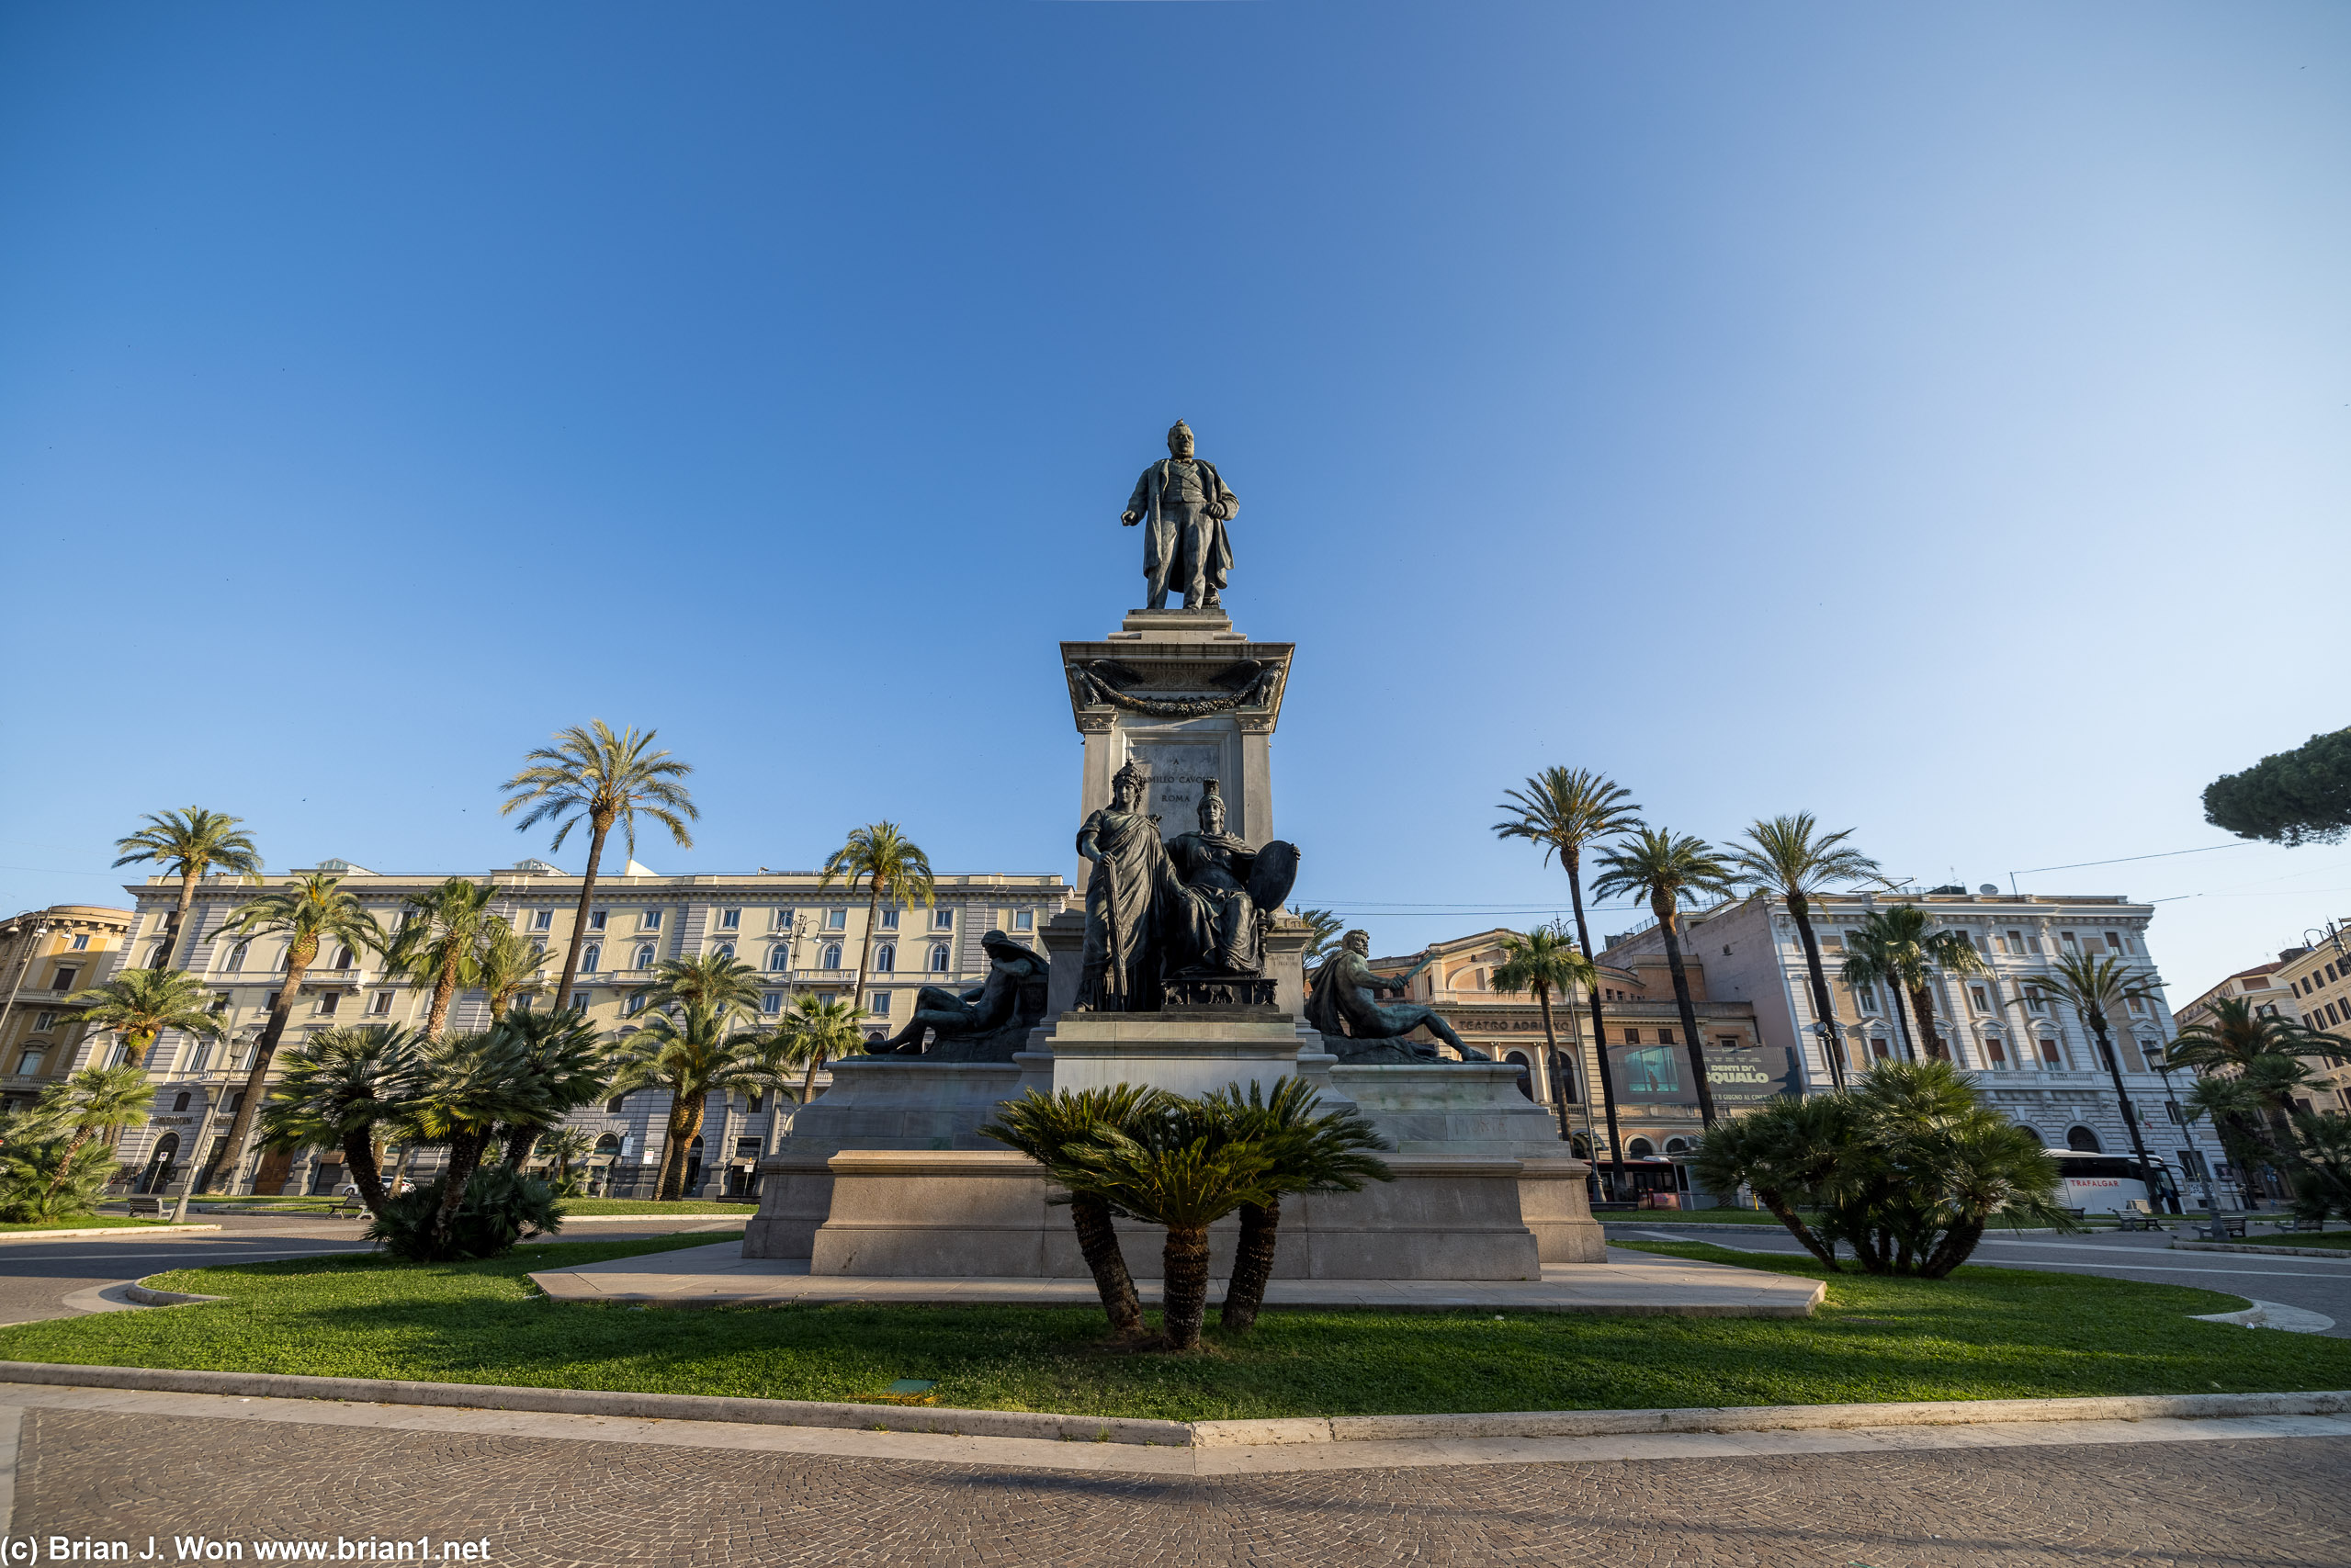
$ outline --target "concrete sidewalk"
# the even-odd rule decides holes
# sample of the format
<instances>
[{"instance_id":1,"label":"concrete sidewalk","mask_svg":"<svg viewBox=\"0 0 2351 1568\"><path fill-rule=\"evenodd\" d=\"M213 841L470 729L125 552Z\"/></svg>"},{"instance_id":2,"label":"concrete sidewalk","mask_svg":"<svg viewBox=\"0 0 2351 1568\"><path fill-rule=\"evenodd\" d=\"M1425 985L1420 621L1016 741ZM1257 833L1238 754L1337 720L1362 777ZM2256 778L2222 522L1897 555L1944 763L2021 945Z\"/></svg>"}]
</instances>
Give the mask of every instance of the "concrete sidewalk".
<instances>
[{"instance_id":1,"label":"concrete sidewalk","mask_svg":"<svg viewBox=\"0 0 2351 1568\"><path fill-rule=\"evenodd\" d=\"M1825 1294L1821 1281L1613 1249L1607 1263L1545 1266L1541 1280L1503 1281L1276 1280L1267 1292L1266 1305L1430 1311L1473 1309L1631 1315L1808 1317ZM943 1304L1092 1305L1100 1300L1091 1279L812 1276L805 1260L745 1259L737 1241L534 1274L530 1278L556 1300L680 1306L856 1302ZM1136 1281L1147 1305L1159 1300L1158 1280Z\"/></svg>"}]
</instances>

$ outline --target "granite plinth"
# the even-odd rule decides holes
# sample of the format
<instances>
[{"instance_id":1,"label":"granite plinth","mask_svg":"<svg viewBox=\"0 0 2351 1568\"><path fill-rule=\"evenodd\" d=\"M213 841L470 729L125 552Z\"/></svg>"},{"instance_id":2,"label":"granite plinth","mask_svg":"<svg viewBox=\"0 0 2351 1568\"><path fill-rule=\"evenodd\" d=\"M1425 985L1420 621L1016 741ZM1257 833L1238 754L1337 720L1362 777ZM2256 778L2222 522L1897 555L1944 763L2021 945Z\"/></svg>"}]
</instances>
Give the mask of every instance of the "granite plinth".
<instances>
[{"instance_id":1,"label":"granite plinth","mask_svg":"<svg viewBox=\"0 0 2351 1568\"><path fill-rule=\"evenodd\" d=\"M1052 1056L1052 1089L1075 1091L1128 1084L1143 1084L1189 1097L1254 1082L1269 1092L1281 1078L1295 1074L1301 1049L1319 1045L1319 1036L1283 1013L1258 1019L1220 1019L1162 1013L1064 1013L1038 1033L1036 1044Z\"/></svg>"},{"instance_id":2,"label":"granite plinth","mask_svg":"<svg viewBox=\"0 0 2351 1568\"><path fill-rule=\"evenodd\" d=\"M1087 1273L1066 1208L1049 1201L1054 1190L1040 1168L1015 1152L852 1150L831 1156L829 1208L808 1252L810 1274L939 1278L1070 1278ZM1286 1279L1513 1280L1541 1278L1541 1243L1520 1217L1521 1161L1396 1156L1387 1160L1396 1180L1368 1184L1362 1192L1294 1196L1283 1201L1273 1273ZM1159 1278L1163 1228L1120 1224L1129 1269L1138 1278ZM1211 1268L1229 1272L1238 1221L1228 1219L1211 1230ZM752 1251L747 1236L745 1256L785 1258L793 1254Z\"/></svg>"}]
</instances>

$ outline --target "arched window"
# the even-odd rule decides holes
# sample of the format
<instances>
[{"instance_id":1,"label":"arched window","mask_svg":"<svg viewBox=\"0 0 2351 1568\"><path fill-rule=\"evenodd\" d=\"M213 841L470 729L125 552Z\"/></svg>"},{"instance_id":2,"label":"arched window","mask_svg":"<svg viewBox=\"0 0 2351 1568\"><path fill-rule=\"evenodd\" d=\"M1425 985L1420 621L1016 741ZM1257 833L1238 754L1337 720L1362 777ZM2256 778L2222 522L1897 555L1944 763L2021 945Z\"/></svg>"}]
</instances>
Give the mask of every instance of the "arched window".
<instances>
[{"instance_id":1,"label":"arched window","mask_svg":"<svg viewBox=\"0 0 2351 1568\"><path fill-rule=\"evenodd\" d=\"M778 944L771 947L767 959L767 967L770 971L780 972L787 971L790 966L789 949L787 945Z\"/></svg>"},{"instance_id":2,"label":"arched window","mask_svg":"<svg viewBox=\"0 0 2351 1568\"><path fill-rule=\"evenodd\" d=\"M1626 1145L1627 1156L1632 1158L1646 1158L1654 1156L1656 1150L1655 1145L1646 1137L1634 1137Z\"/></svg>"},{"instance_id":3,"label":"arched window","mask_svg":"<svg viewBox=\"0 0 2351 1568\"><path fill-rule=\"evenodd\" d=\"M2045 1147L2047 1144L2046 1138L2035 1128L2028 1124L2017 1123L2018 1130L2025 1134Z\"/></svg>"},{"instance_id":4,"label":"arched window","mask_svg":"<svg viewBox=\"0 0 2351 1568\"><path fill-rule=\"evenodd\" d=\"M1668 1138L1665 1145L1665 1151L1668 1156L1688 1152L1691 1145L1688 1139L1680 1137Z\"/></svg>"},{"instance_id":5,"label":"arched window","mask_svg":"<svg viewBox=\"0 0 2351 1568\"><path fill-rule=\"evenodd\" d=\"M731 961L736 957L736 950L733 944L729 942L722 942L715 951L718 957Z\"/></svg>"},{"instance_id":6,"label":"arched window","mask_svg":"<svg viewBox=\"0 0 2351 1568\"><path fill-rule=\"evenodd\" d=\"M947 973L950 966L950 953L948 946L944 943L932 944L930 951L928 966L931 973Z\"/></svg>"},{"instance_id":7,"label":"arched window","mask_svg":"<svg viewBox=\"0 0 2351 1568\"><path fill-rule=\"evenodd\" d=\"M2075 1125L2068 1130L2066 1136L2067 1147L2074 1152L2096 1154L2103 1152L2101 1143L2095 1132L2086 1126Z\"/></svg>"},{"instance_id":8,"label":"arched window","mask_svg":"<svg viewBox=\"0 0 2351 1568\"><path fill-rule=\"evenodd\" d=\"M640 970L652 968L656 964L657 949L653 943L647 942L637 945L633 968Z\"/></svg>"},{"instance_id":9,"label":"arched window","mask_svg":"<svg viewBox=\"0 0 2351 1568\"><path fill-rule=\"evenodd\" d=\"M333 967L336 969L348 969L356 966L356 955L353 949L345 944L338 949Z\"/></svg>"},{"instance_id":10,"label":"arched window","mask_svg":"<svg viewBox=\"0 0 2351 1568\"><path fill-rule=\"evenodd\" d=\"M842 947L838 942L825 944L821 953L821 967L830 970L837 970L842 967Z\"/></svg>"},{"instance_id":11,"label":"arched window","mask_svg":"<svg viewBox=\"0 0 2351 1568\"><path fill-rule=\"evenodd\" d=\"M240 942L228 951L222 967L228 971L240 971L244 969L251 943L244 942Z\"/></svg>"},{"instance_id":12,"label":"arched window","mask_svg":"<svg viewBox=\"0 0 2351 1568\"><path fill-rule=\"evenodd\" d=\"M600 943L589 943L582 950L581 967L583 972L591 973L597 972L601 967L602 948Z\"/></svg>"},{"instance_id":13,"label":"arched window","mask_svg":"<svg viewBox=\"0 0 2351 1568\"><path fill-rule=\"evenodd\" d=\"M1531 1100L1534 1099L1532 1085L1531 1063L1523 1052L1512 1051L1507 1055L1506 1062L1517 1068L1516 1085L1521 1094Z\"/></svg>"},{"instance_id":14,"label":"arched window","mask_svg":"<svg viewBox=\"0 0 2351 1568\"><path fill-rule=\"evenodd\" d=\"M175 1095L173 1105L173 1110L175 1113L187 1111L191 1102L191 1093L184 1090Z\"/></svg>"},{"instance_id":15,"label":"arched window","mask_svg":"<svg viewBox=\"0 0 2351 1568\"><path fill-rule=\"evenodd\" d=\"M876 949L873 961L873 968L876 973L887 974L895 972L896 947L894 943L883 943Z\"/></svg>"}]
</instances>

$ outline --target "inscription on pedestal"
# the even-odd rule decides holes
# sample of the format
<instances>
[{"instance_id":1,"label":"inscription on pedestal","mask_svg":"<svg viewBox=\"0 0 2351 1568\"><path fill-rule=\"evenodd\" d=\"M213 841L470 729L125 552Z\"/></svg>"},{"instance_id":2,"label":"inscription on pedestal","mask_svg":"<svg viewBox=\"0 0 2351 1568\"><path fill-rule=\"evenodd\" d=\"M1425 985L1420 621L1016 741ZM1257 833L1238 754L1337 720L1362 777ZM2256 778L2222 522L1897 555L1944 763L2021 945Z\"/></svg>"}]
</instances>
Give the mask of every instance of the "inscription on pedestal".
<instances>
[{"instance_id":1,"label":"inscription on pedestal","mask_svg":"<svg viewBox=\"0 0 2351 1568\"><path fill-rule=\"evenodd\" d=\"M1172 1014L1206 1012L1277 1015L1276 980L1270 976L1215 976L1166 979L1163 983L1164 998L1163 1011Z\"/></svg>"}]
</instances>

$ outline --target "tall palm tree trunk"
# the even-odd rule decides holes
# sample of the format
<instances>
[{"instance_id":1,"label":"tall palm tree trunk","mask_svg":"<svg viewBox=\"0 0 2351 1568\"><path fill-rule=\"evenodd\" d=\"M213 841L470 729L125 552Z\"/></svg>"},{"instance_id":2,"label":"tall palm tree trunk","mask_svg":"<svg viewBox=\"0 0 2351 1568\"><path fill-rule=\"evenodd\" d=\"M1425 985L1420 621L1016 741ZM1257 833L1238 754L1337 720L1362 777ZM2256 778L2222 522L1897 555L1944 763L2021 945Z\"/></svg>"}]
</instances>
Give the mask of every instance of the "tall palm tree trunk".
<instances>
[{"instance_id":1,"label":"tall palm tree trunk","mask_svg":"<svg viewBox=\"0 0 2351 1568\"><path fill-rule=\"evenodd\" d=\"M1548 987L1539 985L1533 987L1543 1021L1546 1044L1545 1069L1555 1077L1553 1085L1554 1106L1563 1143L1570 1139L1570 1128L1566 1111L1566 1077L1558 1071L1560 1062Z\"/></svg>"},{"instance_id":2,"label":"tall palm tree trunk","mask_svg":"<svg viewBox=\"0 0 2351 1568\"><path fill-rule=\"evenodd\" d=\"M201 869L191 865L182 875L180 887L161 964L155 964L156 968L186 967L187 957L192 957L193 941L186 942L188 953L175 964L175 956L179 951L184 937L187 936L188 919Z\"/></svg>"},{"instance_id":3,"label":"tall palm tree trunk","mask_svg":"<svg viewBox=\"0 0 2351 1568\"><path fill-rule=\"evenodd\" d=\"M1618 1177L1622 1158L1617 1100L1609 1063L1608 1045L1600 987L1596 982L1586 988L1594 1039L1593 1058L1602 1095L1608 1138L1608 1165L1603 1187L1611 1201L1618 1201ZM1580 885L1579 855L1570 851L1561 855L1571 885L1571 900L1580 948L1588 958L1594 957Z\"/></svg>"},{"instance_id":4,"label":"tall palm tree trunk","mask_svg":"<svg viewBox=\"0 0 2351 1568\"><path fill-rule=\"evenodd\" d=\"M1941 1036L1936 1021L1932 996L1927 983L1922 980L1910 987L1911 1006L1917 1016L1921 1047L1927 1055L1938 1059L1948 1059L1948 1048L1938 1050Z\"/></svg>"},{"instance_id":5,"label":"tall palm tree trunk","mask_svg":"<svg viewBox=\"0 0 2351 1568\"><path fill-rule=\"evenodd\" d=\"M380 1215L388 1193L379 1167L371 1129L360 1128L345 1134L342 1142L345 1168L363 1201L373 1215Z\"/></svg>"},{"instance_id":6,"label":"tall palm tree trunk","mask_svg":"<svg viewBox=\"0 0 2351 1568\"><path fill-rule=\"evenodd\" d=\"M854 1013L861 1015L866 1010L867 999L865 990L869 964L875 941L879 893L878 883L868 882L872 891L869 896L868 917L861 942L856 985L853 998Z\"/></svg>"},{"instance_id":7,"label":"tall palm tree trunk","mask_svg":"<svg viewBox=\"0 0 2351 1568\"><path fill-rule=\"evenodd\" d=\"M675 1186L682 1181L685 1149L692 1134L686 1130L689 1112L689 1104L684 1084L673 1085L673 1102L665 1122L665 1141L663 1156L658 1171L655 1201L671 1201L677 1196Z\"/></svg>"},{"instance_id":8,"label":"tall palm tree trunk","mask_svg":"<svg viewBox=\"0 0 2351 1568\"><path fill-rule=\"evenodd\" d=\"M195 1190L215 1191L223 1168L233 1177L259 1109L268 1071L300 994L301 983L318 945L315 938L306 938L289 947L284 984L255 1048L240 1102L224 1140L220 1159L201 1168ZM206 1159L206 1151L195 1151L198 1161Z\"/></svg>"},{"instance_id":9,"label":"tall palm tree trunk","mask_svg":"<svg viewBox=\"0 0 2351 1568\"><path fill-rule=\"evenodd\" d=\"M426 1041L438 1041L444 1031L457 987L458 977L457 967L458 954L453 951L445 961L440 973L436 976L425 1031Z\"/></svg>"},{"instance_id":10,"label":"tall palm tree trunk","mask_svg":"<svg viewBox=\"0 0 2351 1568\"><path fill-rule=\"evenodd\" d=\"M610 818L591 818L592 837L564 964L552 1009L559 1013L565 1010L578 973L580 957L588 931L591 909L602 853L611 824Z\"/></svg>"},{"instance_id":11,"label":"tall palm tree trunk","mask_svg":"<svg viewBox=\"0 0 2351 1568\"><path fill-rule=\"evenodd\" d=\"M1113 1333L1122 1338L1140 1335L1145 1325L1138 1294L1123 1255L1111 1208L1102 1197L1074 1193L1069 1206L1079 1248L1095 1282Z\"/></svg>"},{"instance_id":12,"label":"tall palm tree trunk","mask_svg":"<svg viewBox=\"0 0 2351 1568\"><path fill-rule=\"evenodd\" d=\"M1801 893L1790 893L1786 900L1798 931L1805 956L1816 1021L1825 1027L1820 1040L1834 1089L1842 1089L1845 1086L1844 1042L1837 1030L1834 1003L1816 937L1809 919L1809 899Z\"/></svg>"},{"instance_id":13,"label":"tall palm tree trunk","mask_svg":"<svg viewBox=\"0 0 2351 1568\"><path fill-rule=\"evenodd\" d=\"M2117 1094L2121 1111L2151 1202L2156 1197L2154 1169L2144 1143L2140 1122L2135 1108L2123 1085L2118 1056L2111 1043L2104 1017L2094 1012L2085 1020L2091 1029Z\"/></svg>"},{"instance_id":14,"label":"tall palm tree trunk","mask_svg":"<svg viewBox=\"0 0 2351 1568\"><path fill-rule=\"evenodd\" d=\"M1170 1349L1189 1350L1198 1348L1204 1314L1209 1274L1209 1250L1206 1226L1170 1225L1163 1250L1163 1326Z\"/></svg>"},{"instance_id":15,"label":"tall palm tree trunk","mask_svg":"<svg viewBox=\"0 0 2351 1568\"><path fill-rule=\"evenodd\" d=\"M1716 1122L1716 1112L1706 1072L1703 1046L1699 1032L1692 997L1676 928L1676 915L1671 906L1652 903L1657 912L1692 1072L1703 1126L1711 1130Z\"/></svg>"},{"instance_id":16,"label":"tall palm tree trunk","mask_svg":"<svg viewBox=\"0 0 2351 1568\"><path fill-rule=\"evenodd\" d=\"M1912 1041L1912 1035L1904 998L1904 988L1898 978L1889 978L1885 983L1895 1011L1905 1060L1916 1062L1918 1056Z\"/></svg>"},{"instance_id":17,"label":"tall palm tree trunk","mask_svg":"<svg viewBox=\"0 0 2351 1568\"><path fill-rule=\"evenodd\" d=\"M1245 1203L1239 1209L1240 1231L1232 1270L1220 1311L1220 1326L1237 1332L1249 1330L1257 1319L1272 1273L1280 1218L1280 1197L1277 1192L1263 1205Z\"/></svg>"}]
</instances>

